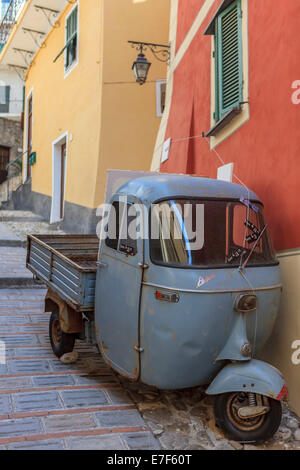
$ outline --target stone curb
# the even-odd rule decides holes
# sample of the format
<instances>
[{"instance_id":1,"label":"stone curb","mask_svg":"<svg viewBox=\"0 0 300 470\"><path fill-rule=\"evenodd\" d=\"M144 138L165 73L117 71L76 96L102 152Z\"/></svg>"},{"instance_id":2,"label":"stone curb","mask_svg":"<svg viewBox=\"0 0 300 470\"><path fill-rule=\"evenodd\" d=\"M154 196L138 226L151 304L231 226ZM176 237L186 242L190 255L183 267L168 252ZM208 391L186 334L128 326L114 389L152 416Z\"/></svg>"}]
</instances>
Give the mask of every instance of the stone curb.
<instances>
[{"instance_id":1,"label":"stone curb","mask_svg":"<svg viewBox=\"0 0 300 470\"><path fill-rule=\"evenodd\" d=\"M28 241L19 239L13 240L9 240L1 239L0 242L0 247L19 247L26 248L27 244L27 242Z\"/></svg>"},{"instance_id":2,"label":"stone curb","mask_svg":"<svg viewBox=\"0 0 300 470\"><path fill-rule=\"evenodd\" d=\"M19 216L21 217L15 216L17 217L2 216L0 222L11 222L22 223L26 222L30 223L39 222L44 222L46 221L42 218L36 217L31 217Z\"/></svg>"},{"instance_id":3,"label":"stone curb","mask_svg":"<svg viewBox=\"0 0 300 470\"><path fill-rule=\"evenodd\" d=\"M8 277L4 278L0 278L0 289L9 288L31 288L44 289L46 288L45 284L32 278L24 277Z\"/></svg>"}]
</instances>

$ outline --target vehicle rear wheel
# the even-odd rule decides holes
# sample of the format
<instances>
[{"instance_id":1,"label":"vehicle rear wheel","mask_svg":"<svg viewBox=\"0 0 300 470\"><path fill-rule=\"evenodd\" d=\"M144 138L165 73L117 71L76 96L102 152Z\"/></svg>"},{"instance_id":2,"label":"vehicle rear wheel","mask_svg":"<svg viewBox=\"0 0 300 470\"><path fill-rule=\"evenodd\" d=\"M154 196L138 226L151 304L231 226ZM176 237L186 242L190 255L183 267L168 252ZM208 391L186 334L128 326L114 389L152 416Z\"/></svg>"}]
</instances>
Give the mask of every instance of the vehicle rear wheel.
<instances>
[{"instance_id":1,"label":"vehicle rear wheel","mask_svg":"<svg viewBox=\"0 0 300 470\"><path fill-rule=\"evenodd\" d=\"M240 392L234 392L215 396L214 411L217 425L221 428L225 435L232 440L245 443L257 443L265 441L271 438L280 426L282 415L282 408L280 402L271 398L259 395ZM265 407L270 408L267 412L258 416L249 418L241 418L239 410L244 407L250 407L253 399L258 401Z\"/></svg>"},{"instance_id":2,"label":"vehicle rear wheel","mask_svg":"<svg viewBox=\"0 0 300 470\"><path fill-rule=\"evenodd\" d=\"M65 354L73 351L75 340L76 334L68 334L62 331L60 323L59 316L58 312L52 312L50 319L49 328L49 334L51 346L54 353L58 358L62 357Z\"/></svg>"}]
</instances>

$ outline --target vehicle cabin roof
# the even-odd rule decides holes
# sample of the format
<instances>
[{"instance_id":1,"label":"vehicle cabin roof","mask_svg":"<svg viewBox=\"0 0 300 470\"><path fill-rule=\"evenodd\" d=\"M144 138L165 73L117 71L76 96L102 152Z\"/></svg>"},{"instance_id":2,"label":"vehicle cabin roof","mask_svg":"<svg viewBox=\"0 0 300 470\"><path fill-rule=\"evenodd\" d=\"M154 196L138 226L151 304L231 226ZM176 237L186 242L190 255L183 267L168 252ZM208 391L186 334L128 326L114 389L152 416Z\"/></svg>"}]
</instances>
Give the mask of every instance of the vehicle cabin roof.
<instances>
[{"instance_id":1,"label":"vehicle cabin roof","mask_svg":"<svg viewBox=\"0 0 300 470\"><path fill-rule=\"evenodd\" d=\"M229 199L238 200L242 198L258 202L262 202L255 193L240 185L219 180L185 175L159 174L133 179L121 186L116 194L121 195L134 196L147 205L159 200L174 198L186 198Z\"/></svg>"}]
</instances>

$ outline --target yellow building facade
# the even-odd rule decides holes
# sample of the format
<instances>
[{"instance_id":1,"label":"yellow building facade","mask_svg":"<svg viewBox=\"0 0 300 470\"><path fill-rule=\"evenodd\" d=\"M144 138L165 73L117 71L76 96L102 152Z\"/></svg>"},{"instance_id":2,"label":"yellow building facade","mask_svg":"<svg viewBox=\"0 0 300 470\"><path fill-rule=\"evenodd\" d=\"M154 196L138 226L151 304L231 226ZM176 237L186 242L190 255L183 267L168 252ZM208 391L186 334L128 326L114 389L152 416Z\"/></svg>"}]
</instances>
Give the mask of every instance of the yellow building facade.
<instances>
[{"instance_id":1,"label":"yellow building facade","mask_svg":"<svg viewBox=\"0 0 300 470\"><path fill-rule=\"evenodd\" d=\"M106 176L107 169L121 169L143 171L149 170L162 112L164 90L163 86L167 71L167 64L156 60L148 50L145 54L151 65L146 83L141 87L136 83L131 67L137 57L138 51L131 47L128 40L167 44L169 39L170 0L42 0L37 8L32 0L27 0L0 56L0 63L13 67L25 76L24 150L23 163L23 187L13 196L16 208L31 209L53 222L62 222L62 226L70 230L85 232L95 229L95 210L104 200Z\"/></svg>"}]
</instances>

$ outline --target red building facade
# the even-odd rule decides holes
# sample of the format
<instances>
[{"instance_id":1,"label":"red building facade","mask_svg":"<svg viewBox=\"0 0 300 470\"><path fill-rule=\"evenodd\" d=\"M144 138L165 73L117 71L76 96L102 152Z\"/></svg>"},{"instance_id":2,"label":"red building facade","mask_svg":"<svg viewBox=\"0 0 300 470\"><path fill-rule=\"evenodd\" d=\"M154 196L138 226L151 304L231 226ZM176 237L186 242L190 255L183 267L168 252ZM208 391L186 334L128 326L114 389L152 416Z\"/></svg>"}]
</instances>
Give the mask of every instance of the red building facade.
<instances>
[{"instance_id":1,"label":"red building facade","mask_svg":"<svg viewBox=\"0 0 300 470\"><path fill-rule=\"evenodd\" d=\"M250 102L241 106L249 107L249 119L216 147L217 151L226 163L234 162L234 172L241 180L261 197L264 203L276 250L282 250L300 247L300 224L295 222L300 219L300 207L298 200L300 169L300 105L294 104L292 100L296 90L292 88L295 80L300 79L300 40L299 36L300 2L296 0L249 0L247 5L248 27L249 92L246 101ZM190 136L196 136L209 131L211 127L211 91L212 45L211 36L203 34L223 1L217 0L213 4L175 71L172 100L165 138L170 138L174 141ZM212 153L206 139L198 138L172 143L168 160L159 167L162 172L198 174L216 178L217 169L220 163ZM179 0L176 50L178 51L205 0Z\"/></svg>"},{"instance_id":2,"label":"red building facade","mask_svg":"<svg viewBox=\"0 0 300 470\"><path fill-rule=\"evenodd\" d=\"M280 258L284 288L282 312L267 357L285 372L291 389L291 403L300 415L300 365L293 363L291 357L296 340L300 340L299 278L300 274L300 212L299 195L300 163L300 1L294 0L174 0L171 21L170 38L172 49L168 83L166 108L154 154L152 169L163 172L196 174L216 178L221 162L234 164L234 173L239 179L233 177L233 182L242 182L259 195L265 205L265 213L276 250ZM163 143L170 138L171 144L167 160L161 161Z\"/></svg>"}]
</instances>

